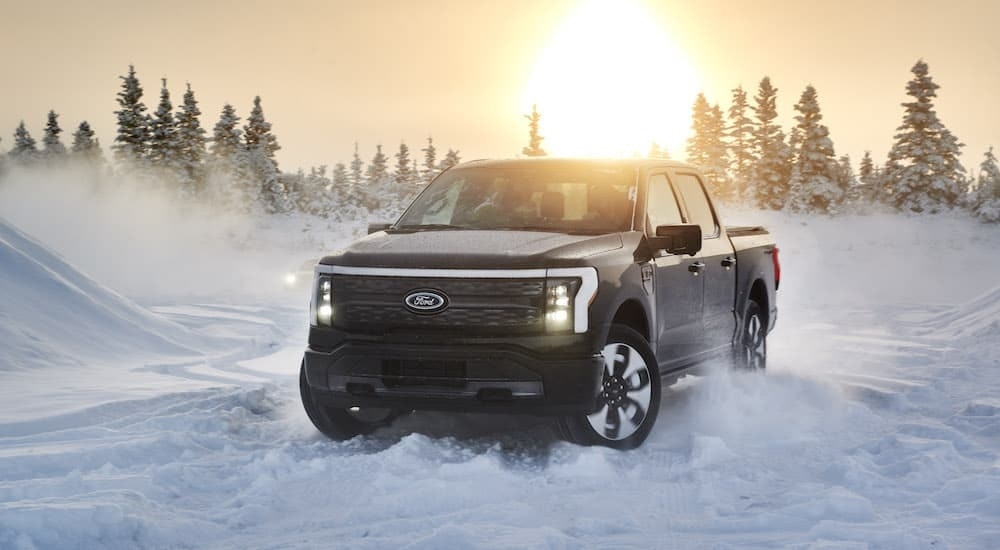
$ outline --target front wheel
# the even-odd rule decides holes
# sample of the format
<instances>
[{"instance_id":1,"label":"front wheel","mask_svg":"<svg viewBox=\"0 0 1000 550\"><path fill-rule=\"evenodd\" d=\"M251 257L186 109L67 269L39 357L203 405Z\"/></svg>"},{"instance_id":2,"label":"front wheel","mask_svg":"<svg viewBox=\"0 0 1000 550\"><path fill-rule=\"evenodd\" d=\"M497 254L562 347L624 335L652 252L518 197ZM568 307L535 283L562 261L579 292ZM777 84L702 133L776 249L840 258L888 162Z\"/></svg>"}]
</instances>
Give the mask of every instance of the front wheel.
<instances>
[{"instance_id":1,"label":"front wheel","mask_svg":"<svg viewBox=\"0 0 1000 550\"><path fill-rule=\"evenodd\" d=\"M610 329L608 339L602 351L604 358L604 372L601 386L597 393L598 410L592 414L567 417L560 420L560 432L571 442L587 445L600 445L618 449L631 449L640 446L650 432L658 415L661 392L661 382L657 363L648 343L639 333L627 326L615 324Z\"/></svg>"},{"instance_id":2,"label":"front wheel","mask_svg":"<svg viewBox=\"0 0 1000 550\"><path fill-rule=\"evenodd\" d=\"M305 410L310 420L318 430L331 439L339 441L350 439L356 436L369 434L381 427L389 425L398 415L395 410L384 408L338 408L323 405L316 400L306 378L304 363L300 368L300 395Z\"/></svg>"},{"instance_id":3,"label":"front wheel","mask_svg":"<svg viewBox=\"0 0 1000 550\"><path fill-rule=\"evenodd\" d=\"M734 361L737 367L748 370L760 370L765 369L767 356L767 327L762 308L756 301L751 299L748 303L739 334L734 346Z\"/></svg>"}]
</instances>

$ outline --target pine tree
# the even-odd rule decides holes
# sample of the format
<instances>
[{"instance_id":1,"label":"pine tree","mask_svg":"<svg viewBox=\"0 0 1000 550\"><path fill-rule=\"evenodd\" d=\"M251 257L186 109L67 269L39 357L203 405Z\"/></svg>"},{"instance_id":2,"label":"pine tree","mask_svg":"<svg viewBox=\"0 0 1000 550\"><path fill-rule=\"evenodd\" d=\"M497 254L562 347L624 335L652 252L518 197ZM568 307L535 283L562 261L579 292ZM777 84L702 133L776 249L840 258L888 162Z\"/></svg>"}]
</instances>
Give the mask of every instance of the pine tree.
<instances>
[{"instance_id":1,"label":"pine tree","mask_svg":"<svg viewBox=\"0 0 1000 550\"><path fill-rule=\"evenodd\" d=\"M709 138L707 129L710 106L704 94L699 92L692 107L692 131L691 135L688 139L686 147L686 161L691 164L701 167L707 163L708 155L707 150L707 143Z\"/></svg>"},{"instance_id":2,"label":"pine tree","mask_svg":"<svg viewBox=\"0 0 1000 550\"><path fill-rule=\"evenodd\" d=\"M203 179L204 160L206 153L205 130L202 128L198 117L202 114L189 82L188 82L176 124L176 134L178 146L178 157L182 184L191 192L199 192Z\"/></svg>"},{"instance_id":3,"label":"pine tree","mask_svg":"<svg viewBox=\"0 0 1000 550\"><path fill-rule=\"evenodd\" d=\"M382 151L382 144L376 145L376 153L368 166L366 173L366 181L369 186L384 183L388 176L388 159Z\"/></svg>"},{"instance_id":4,"label":"pine tree","mask_svg":"<svg viewBox=\"0 0 1000 550\"><path fill-rule=\"evenodd\" d=\"M118 124L117 133L113 149L116 160L125 163L134 163L145 158L149 136L149 117L145 114L146 107L141 100L143 91L139 81L135 74L134 66L130 65L128 75L119 77L123 82L121 91L117 95L117 101L120 109L113 113L117 116Z\"/></svg>"},{"instance_id":5,"label":"pine tree","mask_svg":"<svg viewBox=\"0 0 1000 550\"><path fill-rule=\"evenodd\" d=\"M449 149L446 154L445 158L441 161L441 172L445 171L457 165L461 162L458 150Z\"/></svg>"},{"instance_id":6,"label":"pine tree","mask_svg":"<svg viewBox=\"0 0 1000 550\"><path fill-rule=\"evenodd\" d=\"M785 206L788 196L790 172L791 150L785 142L785 137L779 125L774 122L777 117L776 103L777 89L772 86L769 77L764 77L760 83L753 109L757 119L753 132L753 150L756 161L752 169L751 187L754 200L759 207L775 210L780 210Z\"/></svg>"},{"instance_id":7,"label":"pine tree","mask_svg":"<svg viewBox=\"0 0 1000 550\"><path fill-rule=\"evenodd\" d=\"M71 151L74 157L89 163L96 164L100 164L103 160L103 155L99 143L95 138L95 133L91 128L87 121L82 121L73 135L73 141L71 147Z\"/></svg>"},{"instance_id":8,"label":"pine tree","mask_svg":"<svg viewBox=\"0 0 1000 550\"><path fill-rule=\"evenodd\" d=\"M746 94L741 85L732 90L732 103L728 112L729 125L726 134L728 141L729 174L732 179L735 196L746 201L746 191L752 176L752 169L756 161L752 148L753 138L753 123L747 114L750 108Z\"/></svg>"},{"instance_id":9,"label":"pine tree","mask_svg":"<svg viewBox=\"0 0 1000 550\"><path fill-rule=\"evenodd\" d=\"M241 137L242 133L238 126L240 119L231 105L227 103L223 108L218 121L213 128L213 136L210 141L209 152L209 160L214 164L224 164L231 167L232 160L241 148Z\"/></svg>"},{"instance_id":10,"label":"pine tree","mask_svg":"<svg viewBox=\"0 0 1000 550\"><path fill-rule=\"evenodd\" d=\"M363 182L364 164L360 157L359 152L358 143L354 142L354 150L352 160L350 164L350 183L355 189L359 189Z\"/></svg>"},{"instance_id":11,"label":"pine tree","mask_svg":"<svg viewBox=\"0 0 1000 550\"><path fill-rule=\"evenodd\" d=\"M255 96L254 105L244 127L244 158L241 163L254 183L258 186L261 202L267 212L273 213L287 211L290 207L287 201L287 194L281 179L275 156L276 151L281 150L276 138L271 131L271 124L266 121L261 105L261 97Z\"/></svg>"},{"instance_id":12,"label":"pine tree","mask_svg":"<svg viewBox=\"0 0 1000 550\"><path fill-rule=\"evenodd\" d=\"M439 172L439 170L436 159L436 149L433 143L432 137L427 137L427 146L421 149L424 154L424 159L422 176L422 180L424 183L428 183L434 179Z\"/></svg>"},{"instance_id":13,"label":"pine tree","mask_svg":"<svg viewBox=\"0 0 1000 550\"><path fill-rule=\"evenodd\" d=\"M907 85L907 93L914 101L902 103L905 110L902 123L895 136L896 141L890 151L886 174L891 193L890 203L900 210L916 212L936 212L957 206L963 196L965 184L964 170L959 161L961 143L939 120L933 107L933 100L939 87L928 74L928 65L920 59L911 70L914 77Z\"/></svg>"},{"instance_id":14,"label":"pine tree","mask_svg":"<svg viewBox=\"0 0 1000 550\"><path fill-rule=\"evenodd\" d=\"M537 105L533 105L531 115L523 115L529 122L529 144L521 150L523 154L530 157L547 156L546 151L541 146L541 142L545 139L539 133L540 114L537 109Z\"/></svg>"},{"instance_id":15,"label":"pine tree","mask_svg":"<svg viewBox=\"0 0 1000 550\"><path fill-rule=\"evenodd\" d=\"M876 168L871 157L870 151L866 150L864 155L860 163L858 175L859 190L857 197L859 201L868 203L877 201L876 192Z\"/></svg>"},{"instance_id":16,"label":"pine tree","mask_svg":"<svg viewBox=\"0 0 1000 550\"><path fill-rule=\"evenodd\" d=\"M342 193L346 190L350 180L346 167L344 163L336 163L332 175L332 185Z\"/></svg>"},{"instance_id":17,"label":"pine tree","mask_svg":"<svg viewBox=\"0 0 1000 550\"><path fill-rule=\"evenodd\" d=\"M971 201L974 214L985 221L996 223L1000 222L1000 168L992 147L984 154L985 158L981 164L976 189Z\"/></svg>"},{"instance_id":18,"label":"pine tree","mask_svg":"<svg viewBox=\"0 0 1000 550\"><path fill-rule=\"evenodd\" d=\"M58 116L53 110L49 110L48 116L43 138L43 143L44 147L41 153L44 158L48 161L58 160L64 158L66 154L66 149L59 136L63 132L58 123Z\"/></svg>"},{"instance_id":19,"label":"pine tree","mask_svg":"<svg viewBox=\"0 0 1000 550\"><path fill-rule=\"evenodd\" d=\"M396 165L393 174L393 178L396 184L401 185L408 185L414 183L415 178L413 173L411 161L409 157L409 149L405 142L401 142L398 151L394 156L396 160Z\"/></svg>"},{"instance_id":20,"label":"pine tree","mask_svg":"<svg viewBox=\"0 0 1000 550\"><path fill-rule=\"evenodd\" d=\"M161 79L162 84L159 104L150 123L149 130L148 159L153 166L159 169L170 178L180 178L181 174L180 144L178 138L178 132L166 79Z\"/></svg>"},{"instance_id":21,"label":"pine tree","mask_svg":"<svg viewBox=\"0 0 1000 550\"><path fill-rule=\"evenodd\" d=\"M800 113L795 118L797 124L792 132L791 145L793 156L792 172L789 185L790 198L787 205L792 211L832 214L836 213L846 194L848 183L838 176L838 167L828 128L820 122L822 116L815 87L807 85L794 109Z\"/></svg>"},{"instance_id":22,"label":"pine tree","mask_svg":"<svg viewBox=\"0 0 1000 550\"><path fill-rule=\"evenodd\" d=\"M31 136L25 126L22 120L14 133L14 141L12 149L8 152L8 156L13 162L24 165L30 164L38 158L38 152L36 142Z\"/></svg>"}]
</instances>

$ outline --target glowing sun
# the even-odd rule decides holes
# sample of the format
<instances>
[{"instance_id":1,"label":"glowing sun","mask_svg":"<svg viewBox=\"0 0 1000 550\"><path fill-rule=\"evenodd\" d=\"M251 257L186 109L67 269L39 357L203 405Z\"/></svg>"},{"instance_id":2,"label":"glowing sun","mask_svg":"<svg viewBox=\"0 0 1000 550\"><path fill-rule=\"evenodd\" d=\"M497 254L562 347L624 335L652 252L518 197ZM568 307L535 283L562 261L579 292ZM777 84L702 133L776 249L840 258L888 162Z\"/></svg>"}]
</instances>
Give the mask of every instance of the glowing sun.
<instances>
[{"instance_id":1,"label":"glowing sun","mask_svg":"<svg viewBox=\"0 0 1000 550\"><path fill-rule=\"evenodd\" d=\"M537 104L541 117L540 133L546 138L542 145L550 155L618 156L645 155L654 140L675 158L682 157L683 142L690 126L691 107L700 87L700 79L681 51L672 44L665 31L645 9L633 0L587 0L563 23L540 56L522 98L522 112L529 113L533 104Z\"/></svg>"}]
</instances>

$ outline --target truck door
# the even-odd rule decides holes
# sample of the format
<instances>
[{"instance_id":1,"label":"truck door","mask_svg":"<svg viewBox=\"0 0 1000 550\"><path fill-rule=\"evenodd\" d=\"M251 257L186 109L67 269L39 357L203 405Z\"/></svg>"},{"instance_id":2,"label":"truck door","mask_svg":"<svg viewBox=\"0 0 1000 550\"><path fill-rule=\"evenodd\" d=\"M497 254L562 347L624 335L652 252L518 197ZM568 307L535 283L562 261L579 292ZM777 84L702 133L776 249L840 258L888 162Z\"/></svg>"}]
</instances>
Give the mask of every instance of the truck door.
<instances>
[{"instance_id":1,"label":"truck door","mask_svg":"<svg viewBox=\"0 0 1000 550\"><path fill-rule=\"evenodd\" d=\"M662 374L682 365L684 360L704 348L702 325L703 278L688 270L698 261L697 257L673 255L659 250L653 259L655 288L657 356ZM653 235L656 226L683 223L676 197L665 173L653 173L648 177L647 194L647 235Z\"/></svg>"},{"instance_id":2,"label":"truck door","mask_svg":"<svg viewBox=\"0 0 1000 550\"><path fill-rule=\"evenodd\" d=\"M735 326L734 310L736 277L736 257L732 244L719 224L700 178L696 173L677 170L671 174L673 182L682 200L688 223L696 223L701 226L703 238L702 250L695 256L702 267L702 278L705 286L703 312L705 332L702 351L707 352L727 347L731 344Z\"/></svg>"}]
</instances>

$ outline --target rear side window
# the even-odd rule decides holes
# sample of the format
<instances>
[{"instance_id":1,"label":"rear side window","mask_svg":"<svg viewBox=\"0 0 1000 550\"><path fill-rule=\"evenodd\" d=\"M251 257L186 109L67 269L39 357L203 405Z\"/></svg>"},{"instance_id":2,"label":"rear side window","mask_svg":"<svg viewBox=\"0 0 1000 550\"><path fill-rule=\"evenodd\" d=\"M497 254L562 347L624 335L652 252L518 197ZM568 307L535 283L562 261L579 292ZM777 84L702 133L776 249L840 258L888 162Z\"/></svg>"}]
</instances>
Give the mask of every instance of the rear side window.
<instances>
[{"instance_id":1,"label":"rear side window","mask_svg":"<svg viewBox=\"0 0 1000 550\"><path fill-rule=\"evenodd\" d=\"M682 223L679 209L674 195L666 176L662 174L656 174L649 177L648 187L647 212L651 231L655 232L656 226L678 224Z\"/></svg>"},{"instance_id":2,"label":"rear side window","mask_svg":"<svg viewBox=\"0 0 1000 550\"><path fill-rule=\"evenodd\" d=\"M713 212L700 182L696 176L689 174L677 174L674 179L680 194L687 208L691 223L697 223L701 228L703 239L715 236L718 230Z\"/></svg>"}]
</instances>

